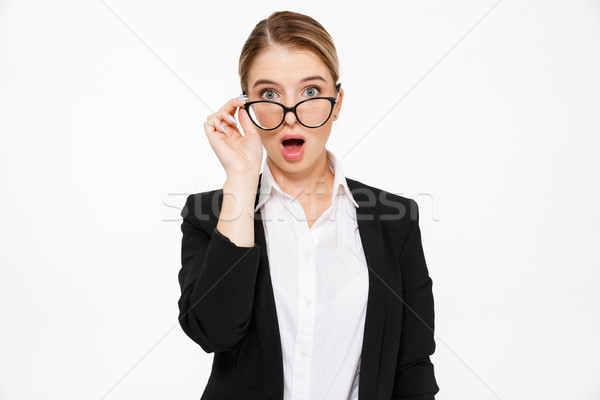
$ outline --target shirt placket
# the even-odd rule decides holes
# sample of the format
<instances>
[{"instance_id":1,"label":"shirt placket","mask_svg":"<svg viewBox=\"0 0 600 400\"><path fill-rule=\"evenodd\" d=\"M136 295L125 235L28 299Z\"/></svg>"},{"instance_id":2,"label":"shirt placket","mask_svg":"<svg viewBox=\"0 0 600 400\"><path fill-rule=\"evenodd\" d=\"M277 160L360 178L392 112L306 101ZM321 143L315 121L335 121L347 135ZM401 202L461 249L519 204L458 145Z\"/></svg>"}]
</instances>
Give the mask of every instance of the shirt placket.
<instances>
[{"instance_id":1,"label":"shirt placket","mask_svg":"<svg viewBox=\"0 0 600 400\"><path fill-rule=\"evenodd\" d=\"M293 400L308 400L310 393L310 381L316 311L316 290L315 249L311 233L308 228L307 222L301 218L295 220L296 227L303 240L299 242L298 279L298 319L293 372ZM300 213L305 214L298 202L294 205L300 208Z\"/></svg>"}]
</instances>

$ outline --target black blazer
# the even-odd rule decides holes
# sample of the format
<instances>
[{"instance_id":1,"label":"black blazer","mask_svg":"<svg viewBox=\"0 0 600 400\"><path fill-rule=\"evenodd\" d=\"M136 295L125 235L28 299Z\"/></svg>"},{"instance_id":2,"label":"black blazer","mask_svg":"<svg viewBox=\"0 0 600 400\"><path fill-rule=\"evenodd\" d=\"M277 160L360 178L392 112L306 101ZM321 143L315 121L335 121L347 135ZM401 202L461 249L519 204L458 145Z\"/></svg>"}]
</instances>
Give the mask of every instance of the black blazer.
<instances>
[{"instance_id":1,"label":"black blazer","mask_svg":"<svg viewBox=\"0 0 600 400\"><path fill-rule=\"evenodd\" d=\"M283 364L278 322L260 211L255 212L255 244L251 247L238 247L216 229L222 203L223 189L189 195L183 209L181 263L178 279L181 289L179 321L183 331L207 353L214 353L212 371L200 400L283 400ZM429 356L434 353L434 302L432 288L422 246L417 203L413 200L346 178L347 183L357 203L357 221L369 271L369 288L359 383L359 400L432 400L439 390L434 374L434 367ZM261 172L254 206L258 203Z\"/></svg>"}]
</instances>

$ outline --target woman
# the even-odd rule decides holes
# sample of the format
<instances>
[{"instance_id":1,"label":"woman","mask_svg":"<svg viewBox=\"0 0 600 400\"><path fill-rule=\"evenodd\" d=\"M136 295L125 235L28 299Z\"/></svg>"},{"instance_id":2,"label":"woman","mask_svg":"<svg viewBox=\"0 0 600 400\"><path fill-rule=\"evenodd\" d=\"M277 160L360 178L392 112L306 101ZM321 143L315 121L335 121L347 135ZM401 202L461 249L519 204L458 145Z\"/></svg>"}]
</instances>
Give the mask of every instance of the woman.
<instances>
[{"instance_id":1,"label":"woman","mask_svg":"<svg viewBox=\"0 0 600 400\"><path fill-rule=\"evenodd\" d=\"M422 249L416 201L344 177L339 158L325 148L332 128L340 114L344 93L339 82L338 61L332 38L316 20L304 15L286 11L276 12L256 25L243 47L239 68L243 96L229 100L219 111L209 116L204 125L209 142L228 175L222 189L189 195L182 213L182 267L179 273L181 292L179 321L184 332L208 353L214 353L212 372L201 399L307 399L346 400L433 399L438 390L430 357L435 350L433 289ZM263 146L268 153L261 170Z\"/></svg>"}]
</instances>

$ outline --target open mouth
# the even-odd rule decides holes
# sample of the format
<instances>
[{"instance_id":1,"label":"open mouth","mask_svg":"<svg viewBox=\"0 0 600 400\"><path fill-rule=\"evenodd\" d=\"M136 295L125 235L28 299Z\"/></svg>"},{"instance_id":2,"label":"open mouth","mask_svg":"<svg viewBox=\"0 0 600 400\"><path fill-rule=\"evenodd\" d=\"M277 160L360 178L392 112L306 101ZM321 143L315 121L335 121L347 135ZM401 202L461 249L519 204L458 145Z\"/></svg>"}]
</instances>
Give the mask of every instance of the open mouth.
<instances>
[{"instance_id":1,"label":"open mouth","mask_svg":"<svg viewBox=\"0 0 600 400\"><path fill-rule=\"evenodd\" d=\"M284 157L288 160L295 160L301 158L304 152L304 146L305 142L304 139L298 137L294 138L293 137L281 141L281 149Z\"/></svg>"},{"instance_id":2,"label":"open mouth","mask_svg":"<svg viewBox=\"0 0 600 400\"><path fill-rule=\"evenodd\" d=\"M304 140L302 139L296 139L292 138L294 139L287 139L282 141L282 145L288 150L293 151L298 149L304 144Z\"/></svg>"}]
</instances>

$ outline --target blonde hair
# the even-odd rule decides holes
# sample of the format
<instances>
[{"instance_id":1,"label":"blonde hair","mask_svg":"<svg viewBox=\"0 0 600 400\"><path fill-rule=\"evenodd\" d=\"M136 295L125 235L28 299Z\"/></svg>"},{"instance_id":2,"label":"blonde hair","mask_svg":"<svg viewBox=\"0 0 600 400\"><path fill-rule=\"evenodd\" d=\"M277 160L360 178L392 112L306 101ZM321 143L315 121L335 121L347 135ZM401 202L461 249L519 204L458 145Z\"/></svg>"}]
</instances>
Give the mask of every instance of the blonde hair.
<instances>
[{"instance_id":1,"label":"blonde hair","mask_svg":"<svg viewBox=\"0 0 600 400\"><path fill-rule=\"evenodd\" d=\"M341 85L337 82L339 78L339 63L336 49L331 36L319 22L309 16L289 11L279 11L273 13L267 18L259 22L254 28L243 46L239 60L239 75L243 94L247 94L248 75L253 60L263 51L274 45L279 45L289 49L311 51L323 62L330 72L338 92Z\"/></svg>"}]
</instances>

